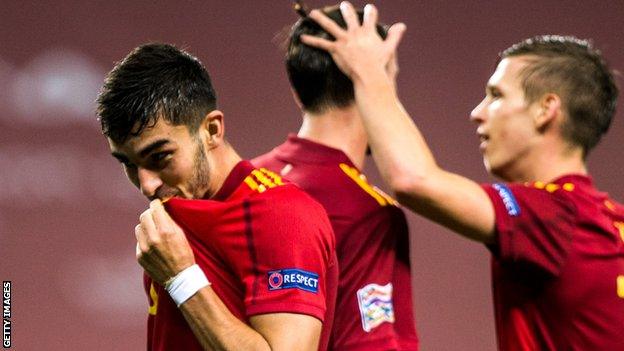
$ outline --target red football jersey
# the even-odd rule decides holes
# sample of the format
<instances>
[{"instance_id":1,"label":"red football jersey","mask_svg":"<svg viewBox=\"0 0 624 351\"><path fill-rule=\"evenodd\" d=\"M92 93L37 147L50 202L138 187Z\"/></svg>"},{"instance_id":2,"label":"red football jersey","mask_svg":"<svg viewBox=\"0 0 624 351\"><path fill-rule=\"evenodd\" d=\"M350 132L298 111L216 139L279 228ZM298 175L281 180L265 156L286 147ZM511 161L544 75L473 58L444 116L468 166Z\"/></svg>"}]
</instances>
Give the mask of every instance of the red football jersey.
<instances>
[{"instance_id":1,"label":"red football jersey","mask_svg":"<svg viewBox=\"0 0 624 351\"><path fill-rule=\"evenodd\" d=\"M595 189L589 177L569 174L549 184L538 182L531 184L496 184L483 186L495 207L497 242L492 247L493 288L499 349L505 351L528 350L624 350L624 208Z\"/></svg>"},{"instance_id":2,"label":"red football jersey","mask_svg":"<svg viewBox=\"0 0 624 351\"><path fill-rule=\"evenodd\" d=\"M254 165L267 168L282 175L298 185L323 205L327 211L335 232L340 273L340 278L333 331L330 348L336 350L417 350L418 344L413 313L409 252L409 243L407 223L404 214L397 206L396 201L368 183L365 177L353 164L343 152L290 134L287 141L270 152L253 160Z\"/></svg>"},{"instance_id":3,"label":"red football jersey","mask_svg":"<svg viewBox=\"0 0 624 351\"><path fill-rule=\"evenodd\" d=\"M211 287L235 316L246 323L252 315L284 312L310 315L324 322L319 350L326 349L332 324L338 275L335 254L335 240L325 211L319 204L293 184L285 183L278 177L255 169L248 161L242 161L231 172L221 189L212 200L189 200L174 198L165 204L167 211L184 231L194 252L196 261L211 282ZM150 304L148 324L148 350L203 350L183 316L165 290L146 276L145 285Z\"/></svg>"}]
</instances>

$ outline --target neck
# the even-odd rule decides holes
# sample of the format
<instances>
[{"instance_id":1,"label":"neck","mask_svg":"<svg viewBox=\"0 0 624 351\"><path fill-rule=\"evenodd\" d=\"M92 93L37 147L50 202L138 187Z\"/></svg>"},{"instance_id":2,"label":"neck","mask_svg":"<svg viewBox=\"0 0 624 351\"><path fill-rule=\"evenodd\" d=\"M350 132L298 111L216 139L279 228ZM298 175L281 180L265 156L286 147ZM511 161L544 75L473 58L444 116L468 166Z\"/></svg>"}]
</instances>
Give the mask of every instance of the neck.
<instances>
[{"instance_id":1,"label":"neck","mask_svg":"<svg viewBox=\"0 0 624 351\"><path fill-rule=\"evenodd\" d=\"M209 174L210 172L209 186L203 198L212 198L222 187L227 177L233 169L242 159L228 143L224 142L219 148L220 150L214 150L208 155Z\"/></svg>"},{"instance_id":2,"label":"neck","mask_svg":"<svg viewBox=\"0 0 624 351\"><path fill-rule=\"evenodd\" d=\"M546 145L542 145L538 150L534 150L535 154L525 158L515 167L516 171L512 171L500 176L505 180L515 182L529 182L538 181L549 182L568 174L580 174L584 175L588 174L587 168L584 161L582 149L578 147L571 147L568 145L559 144L559 147L550 147ZM540 150L557 150L554 152L544 152Z\"/></svg>"},{"instance_id":3,"label":"neck","mask_svg":"<svg viewBox=\"0 0 624 351\"><path fill-rule=\"evenodd\" d=\"M302 125L297 136L303 138L343 151L356 167L363 169L365 161L367 145L367 139L359 113L354 105L343 108L332 108L322 113L316 114L308 112L304 112Z\"/></svg>"}]
</instances>

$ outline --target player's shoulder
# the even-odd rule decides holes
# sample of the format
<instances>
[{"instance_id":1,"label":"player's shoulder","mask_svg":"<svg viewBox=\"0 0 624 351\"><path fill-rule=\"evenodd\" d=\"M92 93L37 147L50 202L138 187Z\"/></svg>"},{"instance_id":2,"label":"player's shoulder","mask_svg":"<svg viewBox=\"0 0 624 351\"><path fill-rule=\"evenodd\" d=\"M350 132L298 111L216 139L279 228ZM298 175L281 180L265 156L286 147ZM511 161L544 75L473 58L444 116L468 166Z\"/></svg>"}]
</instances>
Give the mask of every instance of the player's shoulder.
<instances>
[{"instance_id":1,"label":"player's shoulder","mask_svg":"<svg viewBox=\"0 0 624 351\"><path fill-rule=\"evenodd\" d=\"M346 163L340 163L335 166L336 172L340 174L340 178L345 182L350 184L350 186L345 188L351 198L359 197L362 202L366 202L383 207L388 206L398 206L398 202L396 200L369 181L365 174L352 164Z\"/></svg>"},{"instance_id":2,"label":"player's shoulder","mask_svg":"<svg viewBox=\"0 0 624 351\"><path fill-rule=\"evenodd\" d=\"M265 168L256 168L244 180L245 186L249 189L249 193L248 197L251 202L259 205L266 204L268 209L279 210L290 209L290 212L304 208L313 209L322 206L297 185L283 178L274 172Z\"/></svg>"},{"instance_id":3,"label":"player's shoulder","mask_svg":"<svg viewBox=\"0 0 624 351\"><path fill-rule=\"evenodd\" d=\"M262 193L255 196L255 202L266 204L272 212L291 213L303 213L308 216L321 214L325 216L327 215L323 206L309 194L303 190L297 185L293 183L286 183L278 187L272 188Z\"/></svg>"},{"instance_id":4,"label":"player's shoulder","mask_svg":"<svg viewBox=\"0 0 624 351\"><path fill-rule=\"evenodd\" d=\"M615 200L611 198L608 198L604 200L604 205L611 211L618 214L620 216L624 217L624 204Z\"/></svg>"},{"instance_id":5,"label":"player's shoulder","mask_svg":"<svg viewBox=\"0 0 624 351\"><path fill-rule=\"evenodd\" d=\"M263 237L262 233L268 234L272 241L281 238L288 239L296 235L303 242L315 241L324 242L328 245L333 242L333 231L326 211L321 204L293 183L285 181L274 183L279 178L274 178L273 184L264 184L264 187L252 185L256 190L246 200L251 218L255 226L257 235ZM266 174L271 172L260 168L258 171ZM255 177L256 182L261 180Z\"/></svg>"},{"instance_id":6,"label":"player's shoulder","mask_svg":"<svg viewBox=\"0 0 624 351\"><path fill-rule=\"evenodd\" d=\"M571 183L560 184L554 183L530 182L524 183L501 183L483 184L482 186L486 191L495 206L499 205L504 207L509 215L516 216L524 210L522 209L531 208L532 213L544 215L552 214L552 211L563 208L566 212L571 214L576 212L576 202L572 193L575 188Z\"/></svg>"},{"instance_id":7,"label":"player's shoulder","mask_svg":"<svg viewBox=\"0 0 624 351\"><path fill-rule=\"evenodd\" d=\"M538 200L550 198L554 199L563 198L569 199L579 194L575 190L576 188L574 184L570 183L565 183L561 184L555 183L546 183L537 181L535 182L513 183L503 183L501 182L483 185L484 188L489 189L493 192L498 194L504 199L515 195Z\"/></svg>"},{"instance_id":8,"label":"player's shoulder","mask_svg":"<svg viewBox=\"0 0 624 351\"><path fill-rule=\"evenodd\" d=\"M609 204L608 195L599 191L594 186L591 180L588 176L574 175L567 175L551 182L544 182L538 181L525 183L521 185L514 185L514 192L521 192L538 205L545 202L556 202L563 206L567 206L572 207L577 214L586 213L601 212L603 208Z\"/></svg>"}]
</instances>

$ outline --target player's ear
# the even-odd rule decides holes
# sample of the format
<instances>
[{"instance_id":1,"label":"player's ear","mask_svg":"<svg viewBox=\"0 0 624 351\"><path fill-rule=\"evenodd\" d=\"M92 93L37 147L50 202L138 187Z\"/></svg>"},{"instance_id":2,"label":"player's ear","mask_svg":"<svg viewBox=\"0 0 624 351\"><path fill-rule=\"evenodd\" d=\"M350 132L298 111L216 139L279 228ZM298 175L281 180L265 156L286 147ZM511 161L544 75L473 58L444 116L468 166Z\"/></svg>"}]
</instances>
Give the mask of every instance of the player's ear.
<instances>
[{"instance_id":1,"label":"player's ear","mask_svg":"<svg viewBox=\"0 0 624 351\"><path fill-rule=\"evenodd\" d=\"M211 148L215 147L223 143L224 139L224 117L222 112L218 110L213 110L206 115L202 121L198 132L208 147Z\"/></svg>"},{"instance_id":2,"label":"player's ear","mask_svg":"<svg viewBox=\"0 0 624 351\"><path fill-rule=\"evenodd\" d=\"M537 112L534 116L534 121L535 125L538 130L544 130L548 126L553 124L558 118L562 116L561 102L561 98L557 94L551 93L546 94L537 102L538 106Z\"/></svg>"},{"instance_id":3,"label":"player's ear","mask_svg":"<svg viewBox=\"0 0 624 351\"><path fill-rule=\"evenodd\" d=\"M302 104L300 99L298 95L295 91L295 90L291 88L291 93L296 104L300 109L303 109L303 104Z\"/></svg>"}]
</instances>

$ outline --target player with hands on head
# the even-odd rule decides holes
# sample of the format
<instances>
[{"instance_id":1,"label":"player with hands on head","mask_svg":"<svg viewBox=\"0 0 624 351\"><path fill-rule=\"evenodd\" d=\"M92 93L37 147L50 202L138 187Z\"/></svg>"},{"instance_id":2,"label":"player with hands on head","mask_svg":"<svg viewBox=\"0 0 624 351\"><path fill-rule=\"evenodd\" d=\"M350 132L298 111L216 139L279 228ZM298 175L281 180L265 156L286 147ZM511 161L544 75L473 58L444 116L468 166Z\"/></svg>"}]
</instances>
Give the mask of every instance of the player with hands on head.
<instances>
[{"instance_id":1,"label":"player with hands on head","mask_svg":"<svg viewBox=\"0 0 624 351\"><path fill-rule=\"evenodd\" d=\"M485 98L473 109L470 118L476 124L485 168L504 182L480 184L439 167L415 123L403 108L397 96L394 81L386 70L406 27L401 24L392 26L386 39L381 39L373 29L378 16L374 5L365 6L363 24L358 23L352 4L343 1L341 7L348 29L339 28L318 10L309 15L336 39L301 36L305 43L328 51L338 65L353 81L357 108L361 114L375 160L382 176L397 195L399 201L414 211L468 238L486 244L492 255L492 275L498 345L501 350L624 350L624 207L595 188L585 165L588 154L606 132L615 113L618 90L611 71L598 51L586 40L555 35L543 35L521 41L501 52L495 71L487 82Z\"/></svg>"},{"instance_id":2,"label":"player with hands on head","mask_svg":"<svg viewBox=\"0 0 624 351\"><path fill-rule=\"evenodd\" d=\"M292 27L286 45L285 65L297 105L302 109L302 123L297 134L290 134L284 142L269 152L252 160L252 164L269 169L289 179L321 203L328 213L336 238L336 250L340 271L336 308L330 348L334 350L356 351L379 350L418 350L418 343L413 312L411 274L409 251L409 233L406 218L396 201L369 182L362 170L367 159L368 143L360 115L354 102L353 83L338 68L328 53L303 44L300 35L321 35L328 38L329 34L308 17L303 4L299 2L298 12L301 17ZM322 10L334 23L346 28L338 6L329 6ZM375 29L383 38L387 29L378 24Z\"/></svg>"},{"instance_id":3,"label":"player with hands on head","mask_svg":"<svg viewBox=\"0 0 624 351\"><path fill-rule=\"evenodd\" d=\"M145 270L144 283L148 299L148 350L326 350L332 323L338 275L333 232L326 214L322 207L301 190L272 173L254 168L249 162L241 159L224 135L224 115L216 107L216 96L208 73L197 58L171 45L154 43L139 46L126 56L107 76L98 99L98 115L113 156L121 163L128 178L151 202L149 208L141 214L135 230L137 259Z\"/></svg>"}]
</instances>

